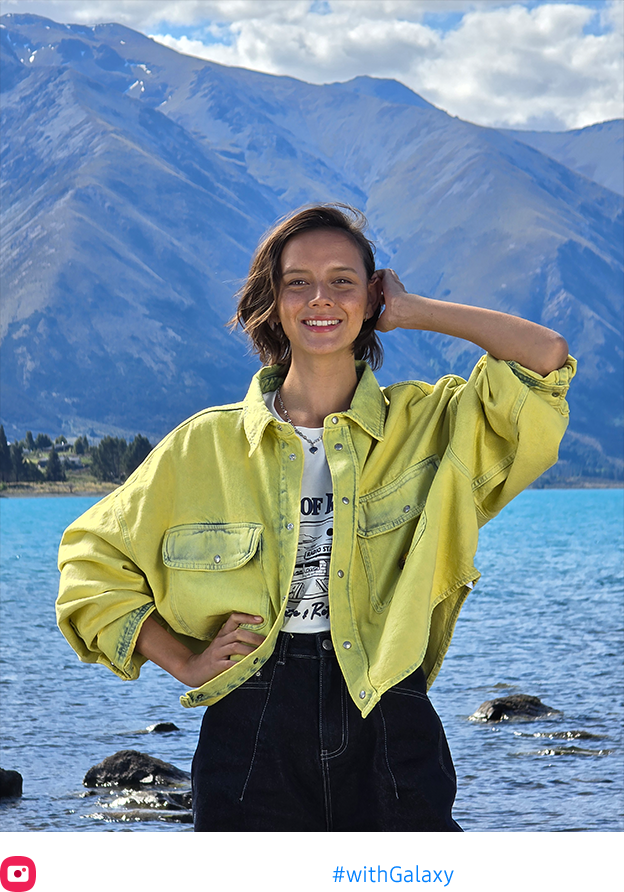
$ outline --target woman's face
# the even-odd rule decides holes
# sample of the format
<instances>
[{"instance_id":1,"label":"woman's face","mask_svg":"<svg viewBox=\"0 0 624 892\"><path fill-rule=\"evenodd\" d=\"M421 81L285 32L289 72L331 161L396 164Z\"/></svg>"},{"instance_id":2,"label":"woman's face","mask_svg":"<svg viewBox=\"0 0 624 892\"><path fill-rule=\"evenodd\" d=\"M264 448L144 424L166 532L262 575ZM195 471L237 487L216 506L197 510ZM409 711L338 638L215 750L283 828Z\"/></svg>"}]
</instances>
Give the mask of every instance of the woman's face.
<instances>
[{"instance_id":1,"label":"woman's face","mask_svg":"<svg viewBox=\"0 0 624 892\"><path fill-rule=\"evenodd\" d=\"M286 243L281 256L281 280L277 304L277 313L284 332L291 344L293 362L303 355L352 355L352 346L361 329L365 316L371 316L377 304L377 291L373 279L369 284L361 254L355 243L344 233L336 229L324 229L305 232L293 237Z\"/></svg>"}]
</instances>

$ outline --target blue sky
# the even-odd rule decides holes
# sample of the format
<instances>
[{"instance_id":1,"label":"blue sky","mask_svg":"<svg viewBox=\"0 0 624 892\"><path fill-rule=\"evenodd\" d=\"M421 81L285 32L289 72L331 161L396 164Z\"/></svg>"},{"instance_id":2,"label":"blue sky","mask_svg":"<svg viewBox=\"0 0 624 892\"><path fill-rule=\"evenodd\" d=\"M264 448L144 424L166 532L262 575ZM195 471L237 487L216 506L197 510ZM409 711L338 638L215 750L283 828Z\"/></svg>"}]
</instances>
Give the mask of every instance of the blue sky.
<instances>
[{"instance_id":1,"label":"blue sky","mask_svg":"<svg viewBox=\"0 0 624 892\"><path fill-rule=\"evenodd\" d=\"M92 24L115 21L149 35L176 50L221 63L291 76L318 83L346 80L363 74L397 79L448 113L485 125L537 129L570 129L622 116L624 2L620 0L380 0L142 0L0 0L1 12L40 14L61 22Z\"/></svg>"}]
</instances>

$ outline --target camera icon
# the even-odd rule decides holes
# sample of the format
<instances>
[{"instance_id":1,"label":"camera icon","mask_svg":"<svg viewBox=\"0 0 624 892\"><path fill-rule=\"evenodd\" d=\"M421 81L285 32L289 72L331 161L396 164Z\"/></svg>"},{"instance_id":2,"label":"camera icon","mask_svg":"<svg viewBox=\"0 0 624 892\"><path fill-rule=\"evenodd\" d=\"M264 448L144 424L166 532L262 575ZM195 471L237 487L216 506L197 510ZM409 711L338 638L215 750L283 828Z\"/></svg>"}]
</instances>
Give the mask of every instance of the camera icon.
<instances>
[{"instance_id":1,"label":"camera icon","mask_svg":"<svg viewBox=\"0 0 624 892\"><path fill-rule=\"evenodd\" d=\"M0 886L8 892L27 892L34 887L36 879L36 868L34 862L29 858L25 856L12 856L3 860L0 866Z\"/></svg>"}]
</instances>

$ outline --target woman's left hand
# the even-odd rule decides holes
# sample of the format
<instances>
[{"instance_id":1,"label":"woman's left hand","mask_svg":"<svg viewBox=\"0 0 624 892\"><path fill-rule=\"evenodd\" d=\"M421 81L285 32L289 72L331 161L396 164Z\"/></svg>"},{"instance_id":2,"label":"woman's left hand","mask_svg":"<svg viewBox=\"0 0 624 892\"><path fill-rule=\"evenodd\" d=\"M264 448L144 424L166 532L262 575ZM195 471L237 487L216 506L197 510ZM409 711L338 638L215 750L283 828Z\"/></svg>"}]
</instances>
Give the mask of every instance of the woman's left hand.
<instances>
[{"instance_id":1,"label":"woman's left hand","mask_svg":"<svg viewBox=\"0 0 624 892\"><path fill-rule=\"evenodd\" d=\"M373 279L377 287L380 300L383 310L377 322L376 329L382 332L387 332L397 328L418 328L418 316L422 311L424 319L424 307L425 299L417 295L408 293L396 273L391 269L377 270Z\"/></svg>"}]
</instances>

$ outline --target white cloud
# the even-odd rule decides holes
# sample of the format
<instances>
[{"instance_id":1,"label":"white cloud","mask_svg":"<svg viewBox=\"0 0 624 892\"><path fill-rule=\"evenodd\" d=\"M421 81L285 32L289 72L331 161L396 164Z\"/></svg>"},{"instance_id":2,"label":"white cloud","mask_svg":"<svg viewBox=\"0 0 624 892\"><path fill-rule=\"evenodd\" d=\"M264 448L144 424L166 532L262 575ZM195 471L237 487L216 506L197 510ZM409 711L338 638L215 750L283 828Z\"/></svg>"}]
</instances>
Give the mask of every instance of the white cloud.
<instances>
[{"instance_id":1,"label":"white cloud","mask_svg":"<svg viewBox=\"0 0 624 892\"><path fill-rule=\"evenodd\" d=\"M167 35L152 35L172 48L225 64L253 68L275 74L288 74L313 82L342 81L361 74L397 78L435 104L456 115L484 125L560 129L579 127L622 115L622 3L612 5L603 14L610 16L611 32L600 35L583 33L594 11L574 3L548 3L530 10L519 4L481 6L465 14L458 28L444 33L420 22L397 19L396 14L407 6L399 0L389 0L381 5L360 0L344 0L332 3L332 15L305 15L284 20L272 14L232 21L229 28L230 45L204 43L200 40L177 39Z\"/></svg>"},{"instance_id":2,"label":"white cloud","mask_svg":"<svg viewBox=\"0 0 624 892\"><path fill-rule=\"evenodd\" d=\"M559 129L578 127L622 115L622 53L624 2L615 0L598 10L604 33L584 33L590 20L596 23L595 10L575 2L545 2L531 9L513 0L320 0L142 0L3 0L3 11L30 11L60 20L90 24L112 20L145 31L164 44L182 52L221 63L292 76L319 83L347 79L361 74L396 78L448 112L483 125ZM439 15L457 14L456 26L446 31Z\"/></svg>"},{"instance_id":3,"label":"white cloud","mask_svg":"<svg viewBox=\"0 0 624 892\"><path fill-rule=\"evenodd\" d=\"M591 10L570 4L549 4L530 10L517 6L504 10L478 11L465 16L459 29L445 36L441 54L409 72L412 86L417 78L427 99L453 113L482 124L537 127L562 125L573 128L622 115L622 29L621 18L612 32L600 36L584 34L583 30L591 16Z\"/></svg>"}]
</instances>

